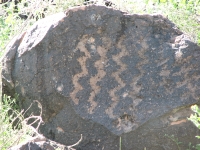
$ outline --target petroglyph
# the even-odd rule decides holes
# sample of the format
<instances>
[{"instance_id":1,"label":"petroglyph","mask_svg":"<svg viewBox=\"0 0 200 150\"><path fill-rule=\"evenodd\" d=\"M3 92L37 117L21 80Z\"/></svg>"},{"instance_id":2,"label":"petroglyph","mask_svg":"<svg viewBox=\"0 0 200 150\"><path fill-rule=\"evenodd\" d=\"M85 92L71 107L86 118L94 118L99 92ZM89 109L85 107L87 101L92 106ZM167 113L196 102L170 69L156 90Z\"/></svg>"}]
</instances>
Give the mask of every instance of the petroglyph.
<instances>
[{"instance_id":1,"label":"petroglyph","mask_svg":"<svg viewBox=\"0 0 200 150\"><path fill-rule=\"evenodd\" d=\"M122 115L122 116L118 118L113 121L113 125L119 130L124 130L122 131L126 133L131 131L133 127L137 127L138 126L135 122L134 124L135 120L135 119L134 117L127 114L126 114Z\"/></svg>"},{"instance_id":2,"label":"petroglyph","mask_svg":"<svg viewBox=\"0 0 200 150\"><path fill-rule=\"evenodd\" d=\"M92 90L90 94L89 100L88 101L90 102L91 106L89 109L89 113L91 114L97 105L98 104L94 101L95 95L99 93L101 88L99 87L101 86L96 85L98 81L102 81L101 80L106 74L106 72L104 70L104 64L108 63L107 62L107 60L106 56L107 50L104 48L100 46L98 46L97 49L97 51L101 58L97 61L96 61L94 66L95 66L98 72L96 76L90 78L90 84L92 88Z\"/></svg>"},{"instance_id":3,"label":"petroglyph","mask_svg":"<svg viewBox=\"0 0 200 150\"><path fill-rule=\"evenodd\" d=\"M138 49L138 53L139 57L143 60L136 65L139 70L140 70L140 74L143 75L145 71L144 70L142 67L143 65L148 64L149 60L145 55L146 50L147 50L145 46L143 47L139 50ZM145 41L143 41L142 40L141 45L147 45Z\"/></svg>"},{"instance_id":4,"label":"petroglyph","mask_svg":"<svg viewBox=\"0 0 200 150\"><path fill-rule=\"evenodd\" d=\"M106 56L107 52L107 49L109 49L111 45L111 43L110 39L103 37L102 38L103 46L99 46L97 47L97 51L100 57L100 59L96 61L94 65L96 68L98 72L96 75L90 78L90 82L89 82L91 86L92 90L90 94L90 96L88 100L88 103L89 101L91 106L88 110L89 113L92 114L97 105L97 102L94 101L95 96L100 92L101 88L101 87L97 85L97 82L101 81L102 79L106 74L105 70L104 72L104 67L107 63L108 60ZM91 39L93 40L90 40L91 44L95 42L95 39ZM104 46L107 48L106 50L104 47Z\"/></svg>"},{"instance_id":5,"label":"petroglyph","mask_svg":"<svg viewBox=\"0 0 200 150\"><path fill-rule=\"evenodd\" d=\"M123 57L128 55L128 51L127 51L125 46L122 43L125 37L123 36L122 36L117 44L117 48L118 48L122 51L119 54L112 56L112 58L117 64L118 65L120 66L120 69L117 71L113 73L112 74L111 76L117 81L119 85L118 86L114 88L109 91L109 95L111 96L112 103L110 107L106 110L106 113L110 116L108 117L115 118L115 115L113 114L113 110L119 101L119 98L116 93L118 91L124 87L125 87L126 84L123 82L119 75L124 71L127 69L127 65L122 62L121 59Z\"/></svg>"},{"instance_id":6,"label":"petroglyph","mask_svg":"<svg viewBox=\"0 0 200 150\"><path fill-rule=\"evenodd\" d=\"M140 62L136 64L137 69L139 70L140 74L136 75L138 76L133 77L132 82L130 84L131 88L132 86L133 91L130 91L130 96L133 100L133 114L134 116L135 107L143 100L138 96L140 95L138 95L142 87L141 85L138 85L138 80L140 80L143 76L145 73L144 69L142 68L146 63L147 65L149 61L148 58L145 56L146 48L144 47L142 48L137 52L138 56L143 60L141 61ZM147 45L144 40L143 42L142 40L142 45Z\"/></svg>"},{"instance_id":7,"label":"petroglyph","mask_svg":"<svg viewBox=\"0 0 200 150\"><path fill-rule=\"evenodd\" d=\"M85 47L85 44L87 40L87 36L85 36L87 35L83 36L82 40L79 42L76 48L77 49L78 49L86 55L77 59L77 60L79 63L81 67L82 71L83 72L78 73L72 77L72 80L74 85L74 89L72 93L70 93L70 95L72 99L76 105L79 103L79 99L76 96L77 93L83 89L83 87L79 84L78 80L82 77L87 75L88 73L88 71L86 67L86 63L87 59L91 57L89 52L88 51Z\"/></svg>"}]
</instances>

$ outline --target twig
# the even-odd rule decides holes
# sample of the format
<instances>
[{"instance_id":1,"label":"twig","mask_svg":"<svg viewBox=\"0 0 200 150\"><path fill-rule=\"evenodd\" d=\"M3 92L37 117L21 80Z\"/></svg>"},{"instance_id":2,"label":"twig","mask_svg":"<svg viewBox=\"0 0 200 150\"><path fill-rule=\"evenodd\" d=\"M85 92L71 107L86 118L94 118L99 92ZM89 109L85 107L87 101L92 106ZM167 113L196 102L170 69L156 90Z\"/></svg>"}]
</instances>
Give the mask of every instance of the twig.
<instances>
[{"instance_id":1,"label":"twig","mask_svg":"<svg viewBox=\"0 0 200 150\"><path fill-rule=\"evenodd\" d=\"M68 150L73 150L73 148L71 147L77 146L82 140L82 133L81 136L80 140L76 143L72 145L68 146L67 145Z\"/></svg>"}]
</instances>

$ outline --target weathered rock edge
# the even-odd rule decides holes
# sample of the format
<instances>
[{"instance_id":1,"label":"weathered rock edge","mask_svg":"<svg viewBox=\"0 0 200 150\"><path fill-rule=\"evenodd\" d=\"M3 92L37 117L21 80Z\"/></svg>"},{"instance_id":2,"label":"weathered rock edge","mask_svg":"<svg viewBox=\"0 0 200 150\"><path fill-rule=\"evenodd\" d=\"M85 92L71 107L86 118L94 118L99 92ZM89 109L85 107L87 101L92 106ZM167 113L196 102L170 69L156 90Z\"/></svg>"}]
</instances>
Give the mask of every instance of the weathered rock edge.
<instances>
[{"instance_id":1,"label":"weathered rock edge","mask_svg":"<svg viewBox=\"0 0 200 150\"><path fill-rule=\"evenodd\" d=\"M197 103L200 95L199 90L200 66L200 48L192 42L167 19L159 15L130 15L114 9L101 6L90 5L90 6L77 7L69 10L65 13L59 13L41 20L36 23L22 36L20 36L7 47L7 52L2 61L2 74L3 82L10 90L13 89L20 94L20 98L24 100L22 104L26 109L34 99L39 100L43 107L43 118L47 123L56 117L65 106L66 101L70 100L72 106L76 113L82 118L104 126L115 135L119 135L133 131L151 119L161 116L173 110L188 106Z\"/></svg>"}]
</instances>

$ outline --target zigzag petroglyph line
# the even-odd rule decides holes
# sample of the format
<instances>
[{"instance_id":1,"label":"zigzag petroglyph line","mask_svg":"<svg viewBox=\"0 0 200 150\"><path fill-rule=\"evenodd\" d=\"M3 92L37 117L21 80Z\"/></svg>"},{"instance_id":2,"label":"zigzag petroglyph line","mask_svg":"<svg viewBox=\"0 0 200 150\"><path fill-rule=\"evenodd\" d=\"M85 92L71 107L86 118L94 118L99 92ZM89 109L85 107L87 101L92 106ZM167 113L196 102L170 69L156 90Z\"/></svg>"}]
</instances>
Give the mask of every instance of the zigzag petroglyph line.
<instances>
[{"instance_id":1,"label":"zigzag petroglyph line","mask_svg":"<svg viewBox=\"0 0 200 150\"><path fill-rule=\"evenodd\" d=\"M136 66L140 72L141 73L137 76L133 77L132 82L130 85L132 87L133 91L130 92L130 97L132 97L133 101L133 106L134 108L132 109L136 109L135 108L142 100L142 99L137 97L142 87L138 85L137 84L138 80L142 78L142 77L145 73L144 69L142 67L149 62L148 58L145 55L145 54L147 47L145 47L145 45L148 45L145 42L145 41L140 42L142 43L143 46L144 44L144 47L140 50L138 52L139 57L143 60L141 61L140 62L136 64Z\"/></svg>"},{"instance_id":2,"label":"zigzag petroglyph line","mask_svg":"<svg viewBox=\"0 0 200 150\"><path fill-rule=\"evenodd\" d=\"M126 85L122 80L119 75L124 71L127 69L127 65L122 62L121 59L123 57L128 55L128 53L125 46L122 45L122 44L124 37L125 36L122 36L119 41L117 45L117 48L121 49L121 52L118 54L112 57L113 59L121 68L117 71L113 73L112 74L111 76L117 81L119 85L113 89L112 88L109 92L110 97L111 96L112 103L110 107L106 110L106 113L110 116L108 117L115 118L114 113L113 115L113 110L116 106L119 101L119 97L116 94L116 92L123 88Z\"/></svg>"},{"instance_id":3,"label":"zigzag petroglyph line","mask_svg":"<svg viewBox=\"0 0 200 150\"><path fill-rule=\"evenodd\" d=\"M77 60L79 63L81 67L82 71L83 72L77 73L77 74L73 76L72 81L74 85L74 89L72 93L70 93L70 95L72 99L76 105L79 103L79 99L77 97L76 99L76 94L81 90L84 88L78 83L78 80L82 77L87 75L88 73L88 71L86 67L86 63L87 59L91 57L90 54L85 47L85 44L87 40L87 38L88 37L84 36L83 37L80 41L77 46L77 49L81 49L79 50L85 54L85 56L81 57L80 56Z\"/></svg>"},{"instance_id":4,"label":"zigzag petroglyph line","mask_svg":"<svg viewBox=\"0 0 200 150\"><path fill-rule=\"evenodd\" d=\"M100 59L97 61L96 61L94 66L95 66L98 72L97 75L94 76L90 78L90 84L92 88L92 93L91 91L89 99L88 101L90 102L91 106L89 109L89 113L92 114L93 112L93 111L97 105L98 104L94 101L94 97L99 93L101 89L100 86L96 85L98 81L102 81L101 80L106 74L106 72L104 70L104 63L105 65L107 63L107 59L106 55L107 51L106 49L100 46L98 46L97 49L98 54L100 55Z\"/></svg>"}]
</instances>

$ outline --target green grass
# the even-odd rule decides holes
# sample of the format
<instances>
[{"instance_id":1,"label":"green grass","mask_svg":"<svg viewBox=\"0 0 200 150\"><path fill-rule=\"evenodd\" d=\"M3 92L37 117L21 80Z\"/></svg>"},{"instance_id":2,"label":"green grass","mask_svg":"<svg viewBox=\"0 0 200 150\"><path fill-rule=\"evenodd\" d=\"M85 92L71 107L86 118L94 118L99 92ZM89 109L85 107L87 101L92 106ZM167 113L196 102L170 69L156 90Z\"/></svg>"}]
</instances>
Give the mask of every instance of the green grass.
<instances>
[{"instance_id":1,"label":"green grass","mask_svg":"<svg viewBox=\"0 0 200 150\"><path fill-rule=\"evenodd\" d=\"M197 105L193 105L192 107L191 105L191 108L194 113L193 115L192 113L188 119L189 120L199 129L200 129L200 110L198 106ZM200 144L197 144L195 147L196 150L200 150ZM199 135L195 136L199 139L200 139L200 136Z\"/></svg>"},{"instance_id":2,"label":"green grass","mask_svg":"<svg viewBox=\"0 0 200 150\"><path fill-rule=\"evenodd\" d=\"M165 133L165 137L169 138L170 140L176 144L177 148L177 150L181 150L179 145L183 142L179 142L178 138L174 137L174 135L170 135L170 136L166 134Z\"/></svg>"},{"instance_id":3,"label":"green grass","mask_svg":"<svg viewBox=\"0 0 200 150\"><path fill-rule=\"evenodd\" d=\"M5 150L12 146L16 145L32 137L33 133L33 131L27 125L24 121L26 120L23 117L23 113L21 112L19 112L18 106L16 102L16 99L11 99L10 97L6 96L4 96L2 104L1 103L0 122L1 126L0 127L0 148L1 150Z\"/></svg>"}]
</instances>

